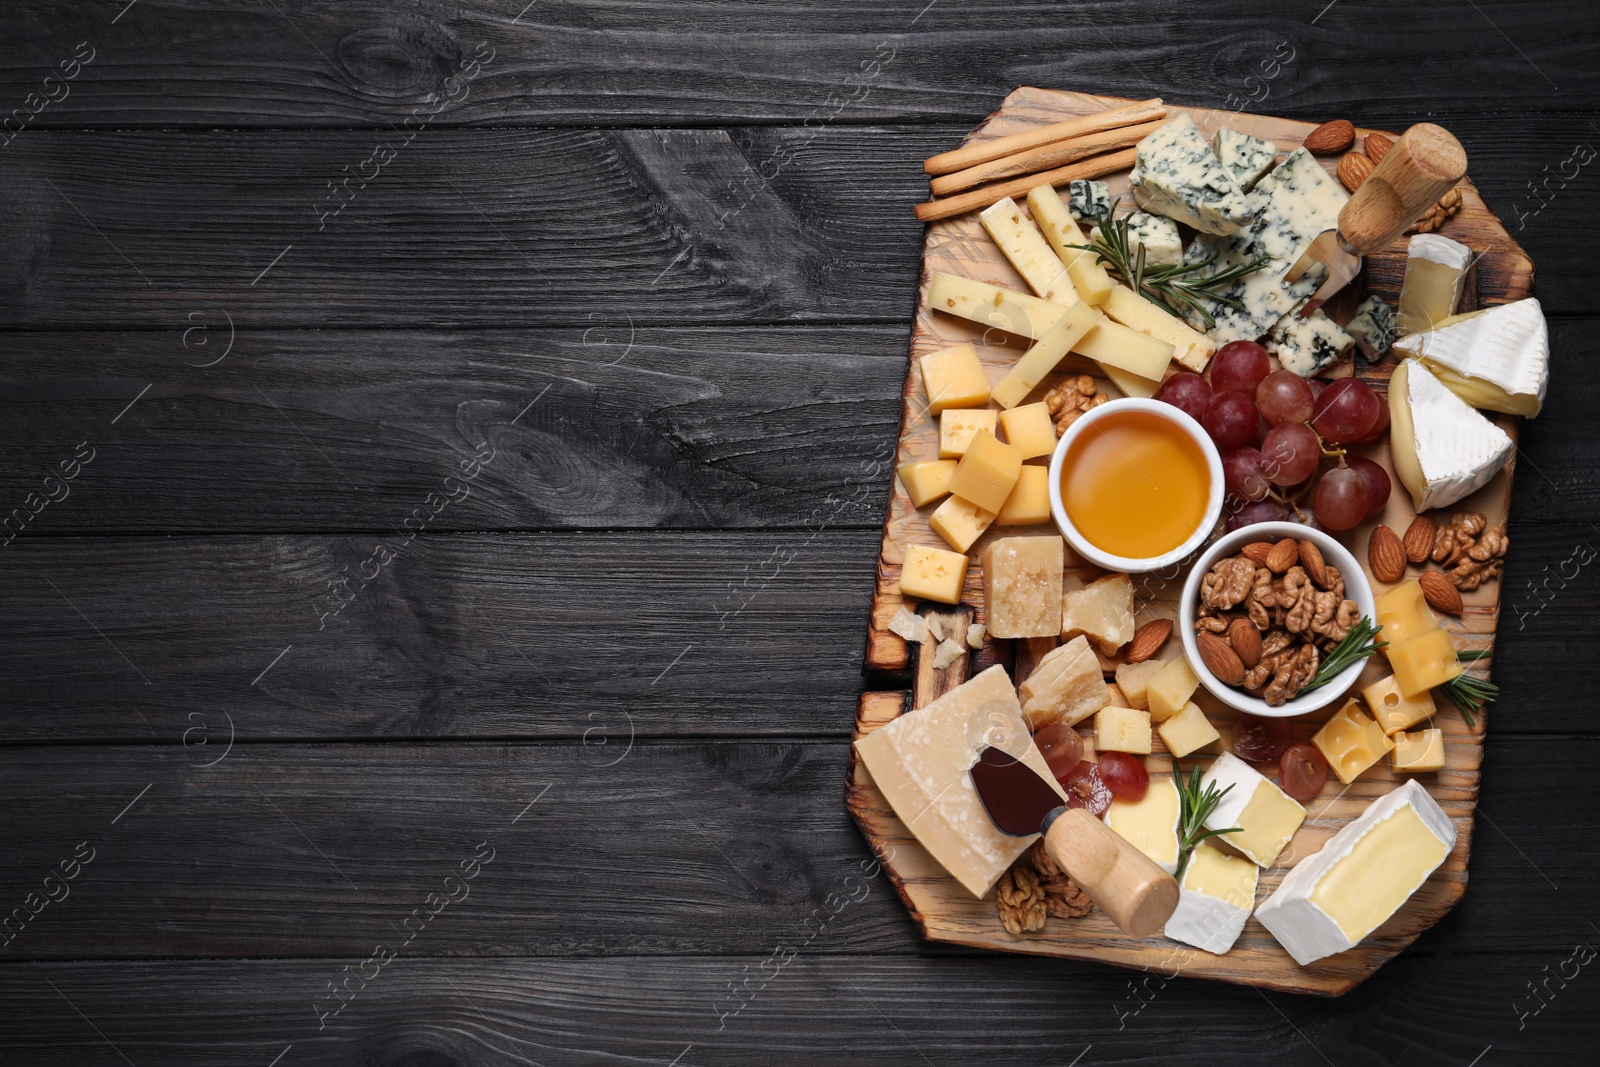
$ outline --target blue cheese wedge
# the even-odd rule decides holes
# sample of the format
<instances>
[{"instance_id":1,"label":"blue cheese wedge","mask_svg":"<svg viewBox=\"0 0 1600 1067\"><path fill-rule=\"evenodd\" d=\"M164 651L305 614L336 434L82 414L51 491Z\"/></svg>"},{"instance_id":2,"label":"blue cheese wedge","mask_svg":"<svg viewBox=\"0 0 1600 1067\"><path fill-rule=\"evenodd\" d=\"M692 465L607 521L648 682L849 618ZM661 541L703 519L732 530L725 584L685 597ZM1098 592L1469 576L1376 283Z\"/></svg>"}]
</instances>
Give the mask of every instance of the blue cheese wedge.
<instances>
[{"instance_id":1,"label":"blue cheese wedge","mask_svg":"<svg viewBox=\"0 0 1600 1067\"><path fill-rule=\"evenodd\" d=\"M1507 434L1445 386L1432 372L1415 358L1403 359L1392 375L1389 386L1391 453L1395 473L1411 494L1416 512L1454 504L1488 483L1511 457L1515 446Z\"/></svg>"},{"instance_id":2,"label":"blue cheese wedge","mask_svg":"<svg viewBox=\"0 0 1600 1067\"><path fill-rule=\"evenodd\" d=\"M1165 926L1164 933L1168 937L1218 955L1228 952L1236 941L1252 911L1260 869L1253 862L1226 852L1208 840L1197 845L1191 854L1182 879L1178 904Z\"/></svg>"},{"instance_id":3,"label":"blue cheese wedge","mask_svg":"<svg viewBox=\"0 0 1600 1067\"><path fill-rule=\"evenodd\" d=\"M1395 314L1379 295L1374 294L1367 297L1357 308L1353 316L1344 328L1367 358L1373 361L1380 359L1393 344L1397 333Z\"/></svg>"},{"instance_id":4,"label":"blue cheese wedge","mask_svg":"<svg viewBox=\"0 0 1600 1067\"><path fill-rule=\"evenodd\" d=\"M1255 218L1260 209L1222 165L1187 114L1160 127L1139 143L1130 177L1133 194L1141 207L1207 233L1222 235L1235 233Z\"/></svg>"},{"instance_id":5,"label":"blue cheese wedge","mask_svg":"<svg viewBox=\"0 0 1600 1067\"><path fill-rule=\"evenodd\" d=\"M1276 158L1277 148L1273 143L1227 128L1221 128L1213 138L1213 149L1219 161L1234 178L1242 190L1249 192L1267 171L1271 169Z\"/></svg>"},{"instance_id":6,"label":"blue cheese wedge","mask_svg":"<svg viewBox=\"0 0 1600 1067\"><path fill-rule=\"evenodd\" d=\"M1438 328L1402 338L1395 345L1396 350L1421 359L1445 386L1472 406L1534 418L1540 411L1548 383L1549 346L1547 325L1538 300L1529 298L1450 318Z\"/></svg>"},{"instance_id":7,"label":"blue cheese wedge","mask_svg":"<svg viewBox=\"0 0 1600 1067\"><path fill-rule=\"evenodd\" d=\"M1184 246L1176 223L1170 219L1141 212L1133 212L1127 219L1127 228L1130 245L1141 245L1145 250L1145 261L1148 266L1168 264L1177 265L1183 262Z\"/></svg>"},{"instance_id":8,"label":"blue cheese wedge","mask_svg":"<svg viewBox=\"0 0 1600 1067\"><path fill-rule=\"evenodd\" d=\"M1104 213L1109 213L1112 209L1113 200L1108 184L1097 180L1071 180L1068 185L1068 211L1077 220L1092 220Z\"/></svg>"},{"instance_id":9,"label":"blue cheese wedge","mask_svg":"<svg viewBox=\"0 0 1600 1067\"><path fill-rule=\"evenodd\" d=\"M1277 357L1283 367L1305 378L1312 377L1340 360L1355 344L1354 339L1319 309L1304 317L1292 312L1280 320L1269 333L1266 345L1269 352Z\"/></svg>"}]
</instances>

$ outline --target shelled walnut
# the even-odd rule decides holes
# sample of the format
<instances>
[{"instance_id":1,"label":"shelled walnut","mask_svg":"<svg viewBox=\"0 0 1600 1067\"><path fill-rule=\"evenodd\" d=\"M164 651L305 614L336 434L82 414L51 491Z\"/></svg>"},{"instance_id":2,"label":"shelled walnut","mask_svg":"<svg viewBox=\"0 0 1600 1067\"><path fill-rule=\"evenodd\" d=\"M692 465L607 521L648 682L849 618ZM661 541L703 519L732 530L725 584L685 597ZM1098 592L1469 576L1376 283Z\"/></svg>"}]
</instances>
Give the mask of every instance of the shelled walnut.
<instances>
[{"instance_id":1,"label":"shelled walnut","mask_svg":"<svg viewBox=\"0 0 1600 1067\"><path fill-rule=\"evenodd\" d=\"M1431 555L1432 561L1439 564L1453 585L1464 592L1474 590L1484 583L1498 579L1503 572L1504 558L1509 542L1503 526L1488 526L1486 516L1477 512L1463 512L1453 515L1449 522L1438 527Z\"/></svg>"},{"instance_id":2,"label":"shelled walnut","mask_svg":"<svg viewBox=\"0 0 1600 1067\"><path fill-rule=\"evenodd\" d=\"M1088 896L1049 856L1041 839L1021 856L1001 878L996 887L997 912L1005 929L1013 935L1043 929L1048 917L1073 918L1086 914L1094 907Z\"/></svg>"},{"instance_id":3,"label":"shelled walnut","mask_svg":"<svg viewBox=\"0 0 1600 1067\"><path fill-rule=\"evenodd\" d=\"M1438 230L1446 221L1460 210L1463 200L1461 189L1457 187L1451 189L1416 222L1410 228L1410 232L1426 233Z\"/></svg>"},{"instance_id":4,"label":"shelled walnut","mask_svg":"<svg viewBox=\"0 0 1600 1067\"><path fill-rule=\"evenodd\" d=\"M1108 401L1106 394L1098 392L1094 379L1088 375L1079 375L1067 379L1047 391L1044 397L1044 401L1059 433L1064 433L1082 414Z\"/></svg>"}]
</instances>

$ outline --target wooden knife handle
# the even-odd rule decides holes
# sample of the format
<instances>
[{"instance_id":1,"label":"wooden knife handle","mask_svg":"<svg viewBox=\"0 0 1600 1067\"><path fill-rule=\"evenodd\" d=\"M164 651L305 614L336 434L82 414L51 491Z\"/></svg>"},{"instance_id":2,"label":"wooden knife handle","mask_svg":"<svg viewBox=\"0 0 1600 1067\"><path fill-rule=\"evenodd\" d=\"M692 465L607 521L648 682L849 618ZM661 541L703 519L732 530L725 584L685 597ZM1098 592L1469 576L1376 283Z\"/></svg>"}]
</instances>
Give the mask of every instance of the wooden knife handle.
<instances>
[{"instance_id":1,"label":"wooden knife handle","mask_svg":"<svg viewBox=\"0 0 1600 1067\"><path fill-rule=\"evenodd\" d=\"M1047 853L1123 931L1139 938L1159 933L1178 904L1179 888L1174 878L1105 824L1082 808L1068 808L1051 823L1043 837Z\"/></svg>"},{"instance_id":2,"label":"wooden knife handle","mask_svg":"<svg viewBox=\"0 0 1600 1067\"><path fill-rule=\"evenodd\" d=\"M1339 233L1348 251L1360 257L1380 250L1403 233L1467 173L1466 153L1456 138L1440 126L1420 122L1406 131L1363 183L1356 190L1339 215Z\"/></svg>"}]
</instances>

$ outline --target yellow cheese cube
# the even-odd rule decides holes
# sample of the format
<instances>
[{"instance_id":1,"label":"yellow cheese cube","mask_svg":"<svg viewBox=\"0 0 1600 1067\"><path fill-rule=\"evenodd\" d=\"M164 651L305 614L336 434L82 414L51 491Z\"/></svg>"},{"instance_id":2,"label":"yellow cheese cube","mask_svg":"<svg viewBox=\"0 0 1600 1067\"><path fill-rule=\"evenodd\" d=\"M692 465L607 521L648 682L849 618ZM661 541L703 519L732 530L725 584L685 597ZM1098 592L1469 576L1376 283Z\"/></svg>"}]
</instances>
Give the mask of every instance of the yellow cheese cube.
<instances>
[{"instance_id":1,"label":"yellow cheese cube","mask_svg":"<svg viewBox=\"0 0 1600 1067\"><path fill-rule=\"evenodd\" d=\"M940 414L940 459L958 459L965 453L974 437L983 429L993 433L997 426L997 411L986 409L948 409Z\"/></svg>"},{"instance_id":2,"label":"yellow cheese cube","mask_svg":"<svg viewBox=\"0 0 1600 1067\"><path fill-rule=\"evenodd\" d=\"M1123 694L1128 706L1144 710L1149 708L1147 691L1149 683L1166 667L1167 662L1157 659L1148 659L1137 664L1119 663L1115 669L1116 684Z\"/></svg>"},{"instance_id":3,"label":"yellow cheese cube","mask_svg":"<svg viewBox=\"0 0 1600 1067\"><path fill-rule=\"evenodd\" d=\"M998 513L1019 478L1023 457L1020 448L999 441L992 431L984 429L975 434L958 464L950 489L953 494L986 511Z\"/></svg>"},{"instance_id":4,"label":"yellow cheese cube","mask_svg":"<svg viewBox=\"0 0 1600 1067\"><path fill-rule=\"evenodd\" d=\"M1013 526L1040 524L1050 521L1051 517L1048 486L1048 467L1023 465L1016 484L997 515L996 525Z\"/></svg>"},{"instance_id":5,"label":"yellow cheese cube","mask_svg":"<svg viewBox=\"0 0 1600 1067\"><path fill-rule=\"evenodd\" d=\"M922 357L919 363L928 398L928 412L936 416L948 408L967 408L980 407L988 401L990 394L989 381L973 344L967 343L949 347Z\"/></svg>"},{"instance_id":6,"label":"yellow cheese cube","mask_svg":"<svg viewBox=\"0 0 1600 1067\"><path fill-rule=\"evenodd\" d=\"M1019 406L999 413L999 423L1008 443L1021 449L1025 459L1049 455L1054 451L1057 439L1054 425L1047 404L1041 402Z\"/></svg>"},{"instance_id":7,"label":"yellow cheese cube","mask_svg":"<svg viewBox=\"0 0 1600 1067\"><path fill-rule=\"evenodd\" d=\"M1352 698L1313 736L1313 742L1327 759L1330 767L1344 784L1349 784L1395 746L1379 724L1362 712L1358 703Z\"/></svg>"},{"instance_id":8,"label":"yellow cheese cube","mask_svg":"<svg viewBox=\"0 0 1600 1067\"><path fill-rule=\"evenodd\" d=\"M1149 754L1151 750L1151 721L1148 713L1134 709L1115 707L1105 707L1095 714L1095 724L1096 744L1099 751L1115 751L1136 754Z\"/></svg>"},{"instance_id":9,"label":"yellow cheese cube","mask_svg":"<svg viewBox=\"0 0 1600 1067\"><path fill-rule=\"evenodd\" d=\"M1391 646L1385 650L1402 696L1409 697L1419 696L1463 673L1463 669L1448 631L1438 629L1415 638L1397 647Z\"/></svg>"},{"instance_id":10,"label":"yellow cheese cube","mask_svg":"<svg viewBox=\"0 0 1600 1067\"><path fill-rule=\"evenodd\" d=\"M1429 608L1419 582L1413 579L1377 597L1375 601L1376 621L1382 630L1378 638L1388 643L1390 650L1417 637L1440 629L1438 621Z\"/></svg>"},{"instance_id":11,"label":"yellow cheese cube","mask_svg":"<svg viewBox=\"0 0 1600 1067\"><path fill-rule=\"evenodd\" d=\"M907 463L901 466L897 472L914 506L921 507L947 494L958 464L954 459Z\"/></svg>"},{"instance_id":12,"label":"yellow cheese cube","mask_svg":"<svg viewBox=\"0 0 1600 1067\"><path fill-rule=\"evenodd\" d=\"M928 520L929 526L945 540L956 551L965 553L994 520L995 513L984 510L959 496L951 495L931 514Z\"/></svg>"},{"instance_id":13,"label":"yellow cheese cube","mask_svg":"<svg viewBox=\"0 0 1600 1067\"><path fill-rule=\"evenodd\" d=\"M1198 679L1184 656L1179 656L1164 667L1147 685L1147 699L1152 719L1157 722L1161 722L1181 712L1199 684Z\"/></svg>"},{"instance_id":14,"label":"yellow cheese cube","mask_svg":"<svg viewBox=\"0 0 1600 1067\"><path fill-rule=\"evenodd\" d=\"M1389 735L1394 735L1432 717L1436 710L1431 692L1424 692L1412 698L1406 698L1399 691L1397 679L1391 676L1363 689L1362 696L1375 718Z\"/></svg>"},{"instance_id":15,"label":"yellow cheese cube","mask_svg":"<svg viewBox=\"0 0 1600 1067\"><path fill-rule=\"evenodd\" d=\"M1161 721L1157 728L1163 742L1174 757L1186 756L1199 749L1220 739L1220 735L1198 706L1192 702L1186 702L1179 712Z\"/></svg>"},{"instance_id":16,"label":"yellow cheese cube","mask_svg":"<svg viewBox=\"0 0 1600 1067\"><path fill-rule=\"evenodd\" d=\"M1422 731L1396 734L1394 738L1395 746L1391 760L1392 767L1395 771L1411 773L1423 773L1441 770L1445 765L1445 751L1442 729L1431 728Z\"/></svg>"},{"instance_id":17,"label":"yellow cheese cube","mask_svg":"<svg viewBox=\"0 0 1600 1067\"><path fill-rule=\"evenodd\" d=\"M904 595L953 604L960 602L969 557L962 554L922 545L912 545L907 548L899 582L899 590Z\"/></svg>"}]
</instances>

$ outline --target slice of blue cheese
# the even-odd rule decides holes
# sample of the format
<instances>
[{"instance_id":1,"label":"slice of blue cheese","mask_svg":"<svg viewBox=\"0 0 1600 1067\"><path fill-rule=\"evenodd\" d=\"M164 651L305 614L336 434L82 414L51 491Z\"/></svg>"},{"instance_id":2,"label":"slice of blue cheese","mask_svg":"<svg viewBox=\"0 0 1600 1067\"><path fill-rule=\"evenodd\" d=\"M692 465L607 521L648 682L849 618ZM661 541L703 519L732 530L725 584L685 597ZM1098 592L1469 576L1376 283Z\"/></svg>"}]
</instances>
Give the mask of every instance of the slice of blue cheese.
<instances>
[{"instance_id":1,"label":"slice of blue cheese","mask_svg":"<svg viewBox=\"0 0 1600 1067\"><path fill-rule=\"evenodd\" d=\"M1145 250L1145 260L1147 265L1179 264L1183 262L1184 248L1177 224L1171 219L1142 212L1135 212L1128 216L1128 233L1130 245L1142 245Z\"/></svg>"},{"instance_id":2,"label":"slice of blue cheese","mask_svg":"<svg viewBox=\"0 0 1600 1067\"><path fill-rule=\"evenodd\" d=\"M1188 225L1201 232L1222 235L1235 233L1254 219L1261 208L1240 186L1220 162L1187 114L1160 127L1139 143L1129 181L1138 204L1149 211Z\"/></svg>"},{"instance_id":3,"label":"slice of blue cheese","mask_svg":"<svg viewBox=\"0 0 1600 1067\"><path fill-rule=\"evenodd\" d=\"M1102 181L1081 179L1069 181L1067 202L1069 213L1077 220L1093 220L1102 213L1109 213L1112 209L1113 200L1108 184Z\"/></svg>"},{"instance_id":4,"label":"slice of blue cheese","mask_svg":"<svg viewBox=\"0 0 1600 1067\"><path fill-rule=\"evenodd\" d=\"M1397 333L1395 313L1378 294L1371 294L1359 305L1351 319L1344 328L1368 359L1375 361L1382 357L1392 346Z\"/></svg>"},{"instance_id":5,"label":"slice of blue cheese","mask_svg":"<svg viewBox=\"0 0 1600 1067\"><path fill-rule=\"evenodd\" d=\"M1221 128L1213 138L1213 149L1219 161L1244 191L1250 191L1267 171L1271 169L1276 158L1277 148L1273 143L1229 128Z\"/></svg>"},{"instance_id":6,"label":"slice of blue cheese","mask_svg":"<svg viewBox=\"0 0 1600 1067\"><path fill-rule=\"evenodd\" d=\"M1269 333L1265 348L1277 358L1283 367L1304 378L1309 378L1331 366L1344 356L1355 343L1354 339L1319 309L1302 318L1298 313L1291 313L1282 318Z\"/></svg>"}]
</instances>

